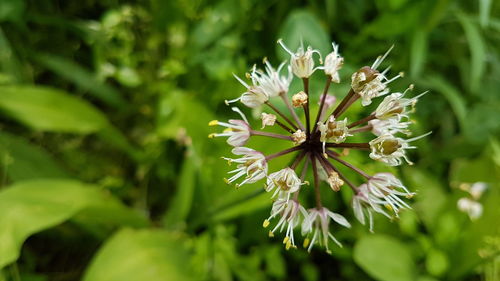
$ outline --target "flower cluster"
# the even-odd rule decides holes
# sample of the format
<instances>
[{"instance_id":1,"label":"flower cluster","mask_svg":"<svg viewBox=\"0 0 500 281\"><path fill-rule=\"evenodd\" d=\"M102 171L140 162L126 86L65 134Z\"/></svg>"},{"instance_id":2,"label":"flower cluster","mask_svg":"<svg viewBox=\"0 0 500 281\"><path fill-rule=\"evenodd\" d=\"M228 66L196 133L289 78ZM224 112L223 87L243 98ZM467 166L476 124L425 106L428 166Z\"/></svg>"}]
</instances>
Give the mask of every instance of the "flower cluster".
<instances>
[{"instance_id":1,"label":"flower cluster","mask_svg":"<svg viewBox=\"0 0 500 281\"><path fill-rule=\"evenodd\" d=\"M265 72L254 67L248 75L249 83L235 75L236 79L247 89L240 97L225 102L229 104L239 102L250 108L266 108L270 111L261 113L262 129L253 128L243 113L236 107L231 108L242 117L228 122L211 121L209 125L218 125L225 128L222 133L214 133L208 137L227 137L227 143L234 147L232 151L238 158L223 158L232 163L237 163L237 168L229 172L230 176L225 182L238 186L266 179L265 191L271 192L274 200L270 217L263 222L263 227L270 227L272 219L277 221L268 234L273 237L276 231L285 232L284 242L286 249L296 247L294 230L299 227L304 238L303 245L309 250L316 244L322 245L329 253L329 245L332 241L340 246L340 242L334 237L330 229L332 223L348 228L352 225L340 214L333 212L323 205L320 192L320 181L324 181L335 193L345 185L353 191L352 204L354 214L361 224L368 222L370 231L373 231L373 213L378 213L390 218L397 217L400 210L411 207L403 200L414 195L394 175L387 173L368 174L361 169L344 160L347 149L366 150L372 159L394 167L405 163L411 164L406 150L416 148L410 143L428 134L408 139L398 135L410 135L409 126L411 122L409 116L421 94L411 98L404 97L414 88L411 84L405 92L391 92L387 85L404 74L399 74L391 78L386 77L389 69L377 70L391 50L376 59L372 65L362 67L351 76L351 90L337 103L336 97L327 94L332 83L340 83L339 71L345 61L340 55L338 45L332 43L333 51L326 56L323 65L321 53L311 47L300 46L294 53L280 39L278 43L291 55L289 65L285 61L276 69L265 59ZM290 148L267 155L259 151L244 146L251 137L266 137L290 142ZM312 75L321 72L326 78L324 90L319 99L319 108L314 121L310 109L310 97L309 80ZM377 98L381 100L376 110L367 116L356 121L340 116L359 99L364 107L370 104ZM306 177L311 169L316 200L314 208L305 209L299 195L307 184ZM289 166L268 175L268 161L291 153L296 154ZM357 186L339 170L339 165L351 169L364 181ZM365 143L350 142L349 138L356 134L374 134L373 140ZM289 87L294 76L302 80L304 89L297 93L289 93ZM283 130L282 134L261 130L273 126L278 126ZM284 103L286 111L281 110L275 105L276 100ZM299 117L298 111L304 112L303 118ZM315 54L318 58L319 65L315 64Z\"/></svg>"}]
</instances>

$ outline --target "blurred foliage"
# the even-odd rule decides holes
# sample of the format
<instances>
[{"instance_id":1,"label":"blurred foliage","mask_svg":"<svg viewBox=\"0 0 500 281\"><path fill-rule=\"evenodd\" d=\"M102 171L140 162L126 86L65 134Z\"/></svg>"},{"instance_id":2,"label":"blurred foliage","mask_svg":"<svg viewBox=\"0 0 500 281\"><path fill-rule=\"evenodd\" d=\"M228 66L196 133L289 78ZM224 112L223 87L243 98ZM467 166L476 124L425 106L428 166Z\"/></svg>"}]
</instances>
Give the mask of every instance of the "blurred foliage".
<instances>
[{"instance_id":1,"label":"blurred foliage","mask_svg":"<svg viewBox=\"0 0 500 281\"><path fill-rule=\"evenodd\" d=\"M213 0L141 1L93 0L71 1L0 0L0 152L1 174L0 197L0 280L30 281L57 280L113 281L140 280L339 280L423 281L444 280L500 280L500 1L449 0L303 1ZM228 168L218 157L230 153L223 140L208 141L208 120L231 117L223 100L235 97L243 91L231 73L241 74L264 57L275 63L287 58L274 42L281 37L293 48L301 39L326 53L332 39L339 44L346 63L341 73L343 80L349 80L349 73L372 60L394 43L396 47L389 58L394 71L408 70L407 75L392 87L397 90L412 82L418 91L431 90L419 103L416 118L418 132L434 131L411 156L417 164L400 170L403 180L416 192L413 211L405 212L396 223L376 218L376 235L354 222L354 229L337 233L345 247L334 249L332 257L316 249L310 254L302 250L285 251L278 239L270 239L260 226L270 207L270 199L257 184L234 190L221 181ZM456 208L458 198L468 195L458 187L480 181L490 186L480 200L485 213L473 222ZM341 212L352 218L347 192L330 201ZM371 172L379 168L354 153L353 158ZM347 89L334 89L332 93L343 96ZM252 143L255 148L269 145L264 141ZM356 106L353 114L363 114L363 109Z\"/></svg>"}]
</instances>

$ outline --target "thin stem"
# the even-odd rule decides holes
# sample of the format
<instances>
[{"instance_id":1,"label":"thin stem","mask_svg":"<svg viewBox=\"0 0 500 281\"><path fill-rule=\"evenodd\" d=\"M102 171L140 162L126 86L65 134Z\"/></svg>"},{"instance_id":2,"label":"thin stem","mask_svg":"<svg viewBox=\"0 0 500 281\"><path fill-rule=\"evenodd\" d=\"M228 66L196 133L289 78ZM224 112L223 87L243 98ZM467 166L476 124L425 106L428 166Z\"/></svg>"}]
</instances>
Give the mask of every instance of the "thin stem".
<instances>
[{"instance_id":1,"label":"thin stem","mask_svg":"<svg viewBox=\"0 0 500 281\"><path fill-rule=\"evenodd\" d=\"M306 153L306 151L304 150L302 151L298 154L296 158L290 167L291 169L295 170L297 166L301 161L304 157Z\"/></svg>"},{"instance_id":2,"label":"thin stem","mask_svg":"<svg viewBox=\"0 0 500 281\"><path fill-rule=\"evenodd\" d=\"M296 151L302 149L302 147L300 146L296 146L291 148L290 148L267 156L265 157L266 161L268 161L283 155L285 155L294 151Z\"/></svg>"},{"instance_id":3,"label":"thin stem","mask_svg":"<svg viewBox=\"0 0 500 281\"><path fill-rule=\"evenodd\" d=\"M352 190L356 193L358 192L358 188L343 175L337 168L322 155L321 156L318 152L318 156L321 161L326 165L335 171L343 181L349 185Z\"/></svg>"},{"instance_id":4,"label":"thin stem","mask_svg":"<svg viewBox=\"0 0 500 281\"><path fill-rule=\"evenodd\" d=\"M269 132L260 131L252 130L250 132L251 135L262 136L264 136L274 138L287 140L291 140L293 139L289 136L282 135Z\"/></svg>"},{"instance_id":5,"label":"thin stem","mask_svg":"<svg viewBox=\"0 0 500 281\"><path fill-rule=\"evenodd\" d=\"M324 105L328 91L332 81L331 80L331 76L329 75L328 74L327 79L321 101L318 113L315 120L314 125L312 132L316 132L317 126L318 126L317 124L322 116L323 110Z\"/></svg>"},{"instance_id":6,"label":"thin stem","mask_svg":"<svg viewBox=\"0 0 500 281\"><path fill-rule=\"evenodd\" d=\"M282 128L292 134L295 132L290 128L278 120L275 120L275 123L279 125Z\"/></svg>"},{"instance_id":7,"label":"thin stem","mask_svg":"<svg viewBox=\"0 0 500 281\"><path fill-rule=\"evenodd\" d=\"M307 103L304 105L303 106L306 119L306 131L307 139L311 138L310 137L310 121L309 106L310 102L309 91L309 79L307 78L303 78L303 82L304 92L306 93L307 97Z\"/></svg>"},{"instance_id":8,"label":"thin stem","mask_svg":"<svg viewBox=\"0 0 500 281\"><path fill-rule=\"evenodd\" d=\"M373 126L371 125L367 125L356 129L350 130L348 131L351 133L355 133L369 131L373 129Z\"/></svg>"},{"instance_id":9,"label":"thin stem","mask_svg":"<svg viewBox=\"0 0 500 281\"><path fill-rule=\"evenodd\" d=\"M306 176L308 167L310 163L310 160L309 153L307 153L303 168L302 169L300 178L302 182L303 180L304 182L304 180Z\"/></svg>"},{"instance_id":10,"label":"thin stem","mask_svg":"<svg viewBox=\"0 0 500 281\"><path fill-rule=\"evenodd\" d=\"M313 154L312 155L311 153L310 158L312 165L314 181L315 195L316 202L316 206L318 209L322 208L321 200L321 196L319 188L319 179L318 175L317 164L315 158Z\"/></svg>"},{"instance_id":11,"label":"thin stem","mask_svg":"<svg viewBox=\"0 0 500 281\"><path fill-rule=\"evenodd\" d=\"M370 147L369 143L341 143L337 144L333 143L326 143L326 147L342 148L346 148L363 149L370 149Z\"/></svg>"},{"instance_id":12,"label":"thin stem","mask_svg":"<svg viewBox=\"0 0 500 281\"><path fill-rule=\"evenodd\" d=\"M336 116L338 116L339 112L342 111L346 104L351 98L355 93L353 89L351 88L347 95L345 96L341 102L335 109L332 113L331 115Z\"/></svg>"},{"instance_id":13,"label":"thin stem","mask_svg":"<svg viewBox=\"0 0 500 281\"><path fill-rule=\"evenodd\" d=\"M348 125L347 127L350 128L363 124L367 122L376 118L375 114L373 112L372 114L361 119Z\"/></svg>"},{"instance_id":14,"label":"thin stem","mask_svg":"<svg viewBox=\"0 0 500 281\"><path fill-rule=\"evenodd\" d=\"M300 128L300 129L304 131L304 126L297 115L290 102L287 95L284 93L282 94L280 94L280 96L283 100L291 114L294 119ZM294 126L294 129L297 129L297 126Z\"/></svg>"},{"instance_id":15,"label":"thin stem","mask_svg":"<svg viewBox=\"0 0 500 281\"><path fill-rule=\"evenodd\" d=\"M336 118L340 117L340 115L346 111L360 96L358 94L354 94L356 95L353 95L339 111L337 114L334 114L335 119Z\"/></svg>"},{"instance_id":16,"label":"thin stem","mask_svg":"<svg viewBox=\"0 0 500 281\"><path fill-rule=\"evenodd\" d=\"M339 162L345 166L348 167L367 179L369 179L372 177L360 169L349 163L343 160L338 157L338 153L328 150L326 150L327 155Z\"/></svg>"},{"instance_id":17,"label":"thin stem","mask_svg":"<svg viewBox=\"0 0 500 281\"><path fill-rule=\"evenodd\" d=\"M279 115L284 119L290 124L292 128L296 130L297 128L297 126L287 117L278 109L268 101L264 103L269 106L272 109Z\"/></svg>"}]
</instances>

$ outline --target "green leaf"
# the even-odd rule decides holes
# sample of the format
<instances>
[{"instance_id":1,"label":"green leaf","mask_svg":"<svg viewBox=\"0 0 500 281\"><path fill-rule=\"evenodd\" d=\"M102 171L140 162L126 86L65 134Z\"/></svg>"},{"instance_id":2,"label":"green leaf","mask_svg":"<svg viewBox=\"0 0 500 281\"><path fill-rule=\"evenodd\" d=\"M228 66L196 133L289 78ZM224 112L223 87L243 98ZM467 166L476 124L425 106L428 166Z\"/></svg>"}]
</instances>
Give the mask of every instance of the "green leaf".
<instances>
[{"instance_id":1,"label":"green leaf","mask_svg":"<svg viewBox=\"0 0 500 281\"><path fill-rule=\"evenodd\" d=\"M121 107L125 105L125 102L118 92L114 88L107 84L98 80L92 72L74 62L62 57L46 54L37 54L32 58L34 59L60 76L75 84L85 91L87 91L94 96L109 105L116 107Z\"/></svg>"},{"instance_id":2,"label":"green leaf","mask_svg":"<svg viewBox=\"0 0 500 281\"><path fill-rule=\"evenodd\" d=\"M418 77L424 67L426 60L428 48L428 36L427 32L423 29L419 28L413 34L411 43L410 60L410 72L412 77Z\"/></svg>"},{"instance_id":3,"label":"green leaf","mask_svg":"<svg viewBox=\"0 0 500 281\"><path fill-rule=\"evenodd\" d=\"M300 45L302 39L304 43L304 47L310 46L315 49L317 49L323 54L327 54L332 51L331 41L328 34L315 15L307 11L301 10L296 10L289 15L281 28L279 35L290 50L295 51ZM280 60L288 60L290 55L283 50L281 46L277 45L277 52Z\"/></svg>"},{"instance_id":4,"label":"green leaf","mask_svg":"<svg viewBox=\"0 0 500 281\"><path fill-rule=\"evenodd\" d=\"M192 272L189 265L190 259L183 242L180 236L171 233L159 230L137 230L125 229L120 231L110 238L99 251L92 261L83 278L84 281L144 281L193 280Z\"/></svg>"},{"instance_id":5,"label":"green leaf","mask_svg":"<svg viewBox=\"0 0 500 281\"><path fill-rule=\"evenodd\" d=\"M471 56L470 57L470 91L477 94L486 68L486 48L482 36L478 27L471 18L466 15L462 13L458 12L457 17L464 30L467 41L468 42Z\"/></svg>"},{"instance_id":6,"label":"green leaf","mask_svg":"<svg viewBox=\"0 0 500 281\"><path fill-rule=\"evenodd\" d=\"M488 26L489 24L491 9L492 0L481 0L479 1L480 23L483 28Z\"/></svg>"},{"instance_id":7,"label":"green leaf","mask_svg":"<svg viewBox=\"0 0 500 281\"><path fill-rule=\"evenodd\" d=\"M421 81L423 85L432 89L443 95L448 101L451 107L455 114L461 128L463 130L465 129L467 109L465 100L462 96L459 90L457 89L448 82L441 77L437 75L429 75L422 81Z\"/></svg>"},{"instance_id":8,"label":"green leaf","mask_svg":"<svg viewBox=\"0 0 500 281\"><path fill-rule=\"evenodd\" d=\"M356 263L366 272L375 279L383 281L413 281L415 276L415 264L410 250L406 245L391 237L382 235L370 235L362 238L355 244L353 257Z\"/></svg>"},{"instance_id":9,"label":"green leaf","mask_svg":"<svg viewBox=\"0 0 500 281\"><path fill-rule=\"evenodd\" d=\"M449 265L448 256L447 258L446 254L439 250L435 249L431 249L427 254L426 259L426 267L428 272L434 276L441 276L445 274L448 269Z\"/></svg>"},{"instance_id":10,"label":"green leaf","mask_svg":"<svg viewBox=\"0 0 500 281\"><path fill-rule=\"evenodd\" d=\"M70 95L60 90L46 87L32 86L0 86L0 110L4 111L6 115L36 130L58 132L62 132L84 134L95 132L108 125L108 123L104 115L87 102L79 98Z\"/></svg>"},{"instance_id":11,"label":"green leaf","mask_svg":"<svg viewBox=\"0 0 500 281\"><path fill-rule=\"evenodd\" d=\"M198 164L196 163L198 159L193 150L190 150L183 163L180 174L176 194L172 200L172 201L164 219L165 226L171 228L184 221L187 217L189 213L193 199L193 195L195 187Z\"/></svg>"},{"instance_id":12,"label":"green leaf","mask_svg":"<svg viewBox=\"0 0 500 281\"><path fill-rule=\"evenodd\" d=\"M60 166L52 157L49 153L42 148L31 144L22 138L3 131L0 135L0 160L5 172L8 176L10 180L15 181L38 178L59 178L68 177L67 173Z\"/></svg>"},{"instance_id":13,"label":"green leaf","mask_svg":"<svg viewBox=\"0 0 500 281\"><path fill-rule=\"evenodd\" d=\"M0 22L7 21L19 21L21 18L25 8L25 4L23 0L3 0L1 1L0 2Z\"/></svg>"},{"instance_id":14,"label":"green leaf","mask_svg":"<svg viewBox=\"0 0 500 281\"><path fill-rule=\"evenodd\" d=\"M18 82L23 80L23 75L20 62L14 52L8 39L5 35L1 27L0 28L0 69L8 74L8 79L3 79L10 81L18 81ZM2 5L0 2L0 6Z\"/></svg>"},{"instance_id":15,"label":"green leaf","mask_svg":"<svg viewBox=\"0 0 500 281\"><path fill-rule=\"evenodd\" d=\"M147 224L144 218L126 207L119 201L97 186L85 184L74 180L52 179L34 180L20 182L7 188L0 192L0 242L0 269L18 258L23 243L30 235L55 226L77 215L83 215L87 212L93 214L94 223L101 222L107 225L116 225L143 226Z\"/></svg>"}]
</instances>

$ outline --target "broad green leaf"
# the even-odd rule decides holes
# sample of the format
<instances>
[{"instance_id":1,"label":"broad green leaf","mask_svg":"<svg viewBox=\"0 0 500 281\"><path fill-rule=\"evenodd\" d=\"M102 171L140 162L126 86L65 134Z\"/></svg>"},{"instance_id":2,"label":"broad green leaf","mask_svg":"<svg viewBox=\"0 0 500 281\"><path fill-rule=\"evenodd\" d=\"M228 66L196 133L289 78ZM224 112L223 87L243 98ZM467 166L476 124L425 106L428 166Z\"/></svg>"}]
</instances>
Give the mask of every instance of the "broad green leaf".
<instances>
[{"instance_id":1,"label":"broad green leaf","mask_svg":"<svg viewBox=\"0 0 500 281\"><path fill-rule=\"evenodd\" d=\"M325 55L332 51L331 41L328 34L315 15L305 10L296 10L291 13L285 21L278 34L285 44L291 51L295 51L300 45L302 39L304 43L304 47L310 46L314 49L318 49L321 53ZM278 55L281 60L289 60L290 55L283 50L281 46L277 45L277 49Z\"/></svg>"},{"instance_id":2,"label":"broad green leaf","mask_svg":"<svg viewBox=\"0 0 500 281\"><path fill-rule=\"evenodd\" d=\"M449 263L448 258L445 253L439 250L435 249L431 249L427 254L426 259L426 268L428 272L434 276L441 276L445 274L449 267Z\"/></svg>"},{"instance_id":3,"label":"broad green leaf","mask_svg":"<svg viewBox=\"0 0 500 281\"><path fill-rule=\"evenodd\" d=\"M77 215L85 216L86 211L93 216L93 223L100 222L110 225L146 226L146 220L135 212L127 208L119 201L97 186L85 184L74 180L54 179L45 180L30 180L17 183L5 189L0 192L0 254L0 269L16 260L19 256L23 242L31 235L59 224Z\"/></svg>"},{"instance_id":4,"label":"broad green leaf","mask_svg":"<svg viewBox=\"0 0 500 281\"><path fill-rule=\"evenodd\" d=\"M42 148L31 144L22 138L3 131L0 134L0 159L3 170L12 181L16 181L28 179L43 178L61 178L68 177L67 173L64 170L52 157L49 153Z\"/></svg>"},{"instance_id":5,"label":"broad green leaf","mask_svg":"<svg viewBox=\"0 0 500 281\"><path fill-rule=\"evenodd\" d=\"M60 90L46 87L32 86L0 86L0 110L12 118L36 130L58 132L62 132L84 134L95 132L108 125L108 123L104 115L87 102L79 98L70 95Z\"/></svg>"},{"instance_id":6,"label":"broad green leaf","mask_svg":"<svg viewBox=\"0 0 500 281\"><path fill-rule=\"evenodd\" d=\"M468 42L471 56L470 57L470 91L474 93L478 93L479 89L486 67L486 47L479 29L477 25L473 21L470 17L462 13L458 12L456 15L464 30L467 41Z\"/></svg>"},{"instance_id":7,"label":"broad green leaf","mask_svg":"<svg viewBox=\"0 0 500 281\"><path fill-rule=\"evenodd\" d=\"M410 72L412 77L418 77L424 67L427 58L428 44L428 36L427 32L423 29L419 28L413 34L411 43L410 58Z\"/></svg>"},{"instance_id":8,"label":"broad green leaf","mask_svg":"<svg viewBox=\"0 0 500 281\"><path fill-rule=\"evenodd\" d=\"M410 249L403 243L391 237L382 235L368 235L360 239L355 245L353 257L355 262L366 272L375 279L383 281L413 281L415 277L415 264Z\"/></svg>"},{"instance_id":9,"label":"broad green leaf","mask_svg":"<svg viewBox=\"0 0 500 281\"><path fill-rule=\"evenodd\" d=\"M83 279L85 281L146 281L194 280L190 266L190 257L186 249L184 240L177 235L161 230L141 230L123 229L117 233L107 241L95 256L87 270Z\"/></svg>"},{"instance_id":10,"label":"broad green leaf","mask_svg":"<svg viewBox=\"0 0 500 281\"><path fill-rule=\"evenodd\" d=\"M459 90L452 85L441 77L437 75L428 75L422 82L423 85L443 95L448 101L451 107L455 114L461 128L463 130L465 129L466 115L467 113L466 108L466 102Z\"/></svg>"},{"instance_id":11,"label":"broad green leaf","mask_svg":"<svg viewBox=\"0 0 500 281\"><path fill-rule=\"evenodd\" d=\"M8 74L6 80L11 81L23 81L23 75L22 71L21 66L17 57L14 52L8 39L5 35L1 27L0 28L0 69ZM0 2L0 11L2 4Z\"/></svg>"},{"instance_id":12,"label":"broad green leaf","mask_svg":"<svg viewBox=\"0 0 500 281\"><path fill-rule=\"evenodd\" d=\"M118 92L112 87L104 82L98 80L92 72L74 62L62 57L46 54L37 54L32 58L34 59L60 76L75 84L84 91L88 91L91 94L109 105L117 107L125 105L125 102Z\"/></svg>"},{"instance_id":13,"label":"broad green leaf","mask_svg":"<svg viewBox=\"0 0 500 281\"><path fill-rule=\"evenodd\" d=\"M19 21L21 18L25 8L25 4L23 0L3 0L1 1L0 2L0 22L7 21Z\"/></svg>"}]
</instances>

